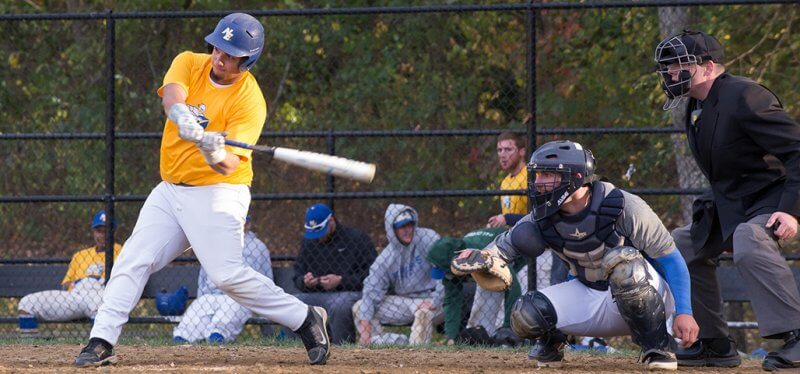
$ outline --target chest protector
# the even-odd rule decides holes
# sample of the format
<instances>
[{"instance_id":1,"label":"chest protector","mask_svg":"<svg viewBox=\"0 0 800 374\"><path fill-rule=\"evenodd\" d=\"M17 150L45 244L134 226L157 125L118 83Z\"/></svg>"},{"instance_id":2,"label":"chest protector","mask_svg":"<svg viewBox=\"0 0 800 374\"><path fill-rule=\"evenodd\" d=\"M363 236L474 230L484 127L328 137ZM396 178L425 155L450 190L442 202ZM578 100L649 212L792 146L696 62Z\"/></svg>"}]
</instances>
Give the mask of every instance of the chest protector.
<instances>
[{"instance_id":1,"label":"chest protector","mask_svg":"<svg viewBox=\"0 0 800 374\"><path fill-rule=\"evenodd\" d=\"M572 275L591 288L603 291L608 289L608 283L602 268L602 261L606 250L625 244L625 238L618 234L616 230L616 223L624 210L624 197L621 191L616 188L608 189L605 183L596 182L591 185L591 200L590 207L576 216L563 216L559 214L555 214L546 219L537 222L544 240L556 254L568 264Z\"/></svg>"}]
</instances>

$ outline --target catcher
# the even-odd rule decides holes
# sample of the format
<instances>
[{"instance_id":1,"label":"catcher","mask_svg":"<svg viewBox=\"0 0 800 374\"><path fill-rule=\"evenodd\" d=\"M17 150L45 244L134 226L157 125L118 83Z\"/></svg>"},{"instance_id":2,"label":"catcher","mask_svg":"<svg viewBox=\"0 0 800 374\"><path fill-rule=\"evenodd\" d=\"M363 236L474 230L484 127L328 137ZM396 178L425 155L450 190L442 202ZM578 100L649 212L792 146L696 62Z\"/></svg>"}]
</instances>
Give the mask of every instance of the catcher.
<instances>
[{"instance_id":1,"label":"catcher","mask_svg":"<svg viewBox=\"0 0 800 374\"><path fill-rule=\"evenodd\" d=\"M535 181L529 188L534 210L483 250L462 252L451 264L451 271L456 274L471 274L483 288L502 290L511 282L507 265L520 256L536 257L549 247L568 264L573 279L541 290L527 293L518 299L512 308L511 327L522 338L538 339L528 354L541 367L560 366L567 335L606 337L628 335L641 347L640 361L649 369L676 370L675 342L668 332L668 320L672 320L672 330L683 346L690 346L696 339L699 328L692 316L688 270L669 233L657 216L641 198L616 188L610 183L598 181L595 175L595 159L590 151L572 141L555 141L543 145L534 153L528 166L530 173L535 173Z\"/></svg>"}]
</instances>

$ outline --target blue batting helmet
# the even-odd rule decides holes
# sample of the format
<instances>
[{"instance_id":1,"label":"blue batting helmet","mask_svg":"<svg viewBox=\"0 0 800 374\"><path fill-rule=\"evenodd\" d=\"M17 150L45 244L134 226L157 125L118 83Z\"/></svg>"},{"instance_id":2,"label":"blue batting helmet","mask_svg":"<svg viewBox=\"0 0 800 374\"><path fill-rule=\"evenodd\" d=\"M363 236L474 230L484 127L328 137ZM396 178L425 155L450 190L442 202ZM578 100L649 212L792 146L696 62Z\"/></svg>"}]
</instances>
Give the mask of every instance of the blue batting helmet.
<instances>
[{"instance_id":1,"label":"blue batting helmet","mask_svg":"<svg viewBox=\"0 0 800 374\"><path fill-rule=\"evenodd\" d=\"M205 37L205 41L211 45L233 57L248 57L242 60L239 67L243 71L249 70L262 53L264 44L264 29L260 22L251 15L243 13L232 13L221 19L213 32L209 34Z\"/></svg>"},{"instance_id":2,"label":"blue batting helmet","mask_svg":"<svg viewBox=\"0 0 800 374\"><path fill-rule=\"evenodd\" d=\"M172 293L169 293L163 289L156 295L155 300L157 309L162 316L172 316L181 315L185 312L185 307L188 297L188 290L185 286L181 286L179 289Z\"/></svg>"}]
</instances>

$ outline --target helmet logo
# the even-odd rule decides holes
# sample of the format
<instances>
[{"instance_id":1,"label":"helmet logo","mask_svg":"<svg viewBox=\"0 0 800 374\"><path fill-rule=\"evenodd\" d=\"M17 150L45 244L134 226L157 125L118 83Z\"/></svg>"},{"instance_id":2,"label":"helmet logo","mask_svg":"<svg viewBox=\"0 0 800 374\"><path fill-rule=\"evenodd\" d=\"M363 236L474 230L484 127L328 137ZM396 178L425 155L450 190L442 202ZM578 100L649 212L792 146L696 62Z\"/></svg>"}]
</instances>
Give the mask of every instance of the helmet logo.
<instances>
[{"instance_id":1,"label":"helmet logo","mask_svg":"<svg viewBox=\"0 0 800 374\"><path fill-rule=\"evenodd\" d=\"M230 41L233 37L234 36L233 31L229 26L222 31L223 36L222 38L227 41Z\"/></svg>"},{"instance_id":2,"label":"helmet logo","mask_svg":"<svg viewBox=\"0 0 800 374\"><path fill-rule=\"evenodd\" d=\"M563 195L559 198L557 203L559 207L560 206L561 206L566 199L568 196L569 198L569 191L565 191Z\"/></svg>"}]
</instances>

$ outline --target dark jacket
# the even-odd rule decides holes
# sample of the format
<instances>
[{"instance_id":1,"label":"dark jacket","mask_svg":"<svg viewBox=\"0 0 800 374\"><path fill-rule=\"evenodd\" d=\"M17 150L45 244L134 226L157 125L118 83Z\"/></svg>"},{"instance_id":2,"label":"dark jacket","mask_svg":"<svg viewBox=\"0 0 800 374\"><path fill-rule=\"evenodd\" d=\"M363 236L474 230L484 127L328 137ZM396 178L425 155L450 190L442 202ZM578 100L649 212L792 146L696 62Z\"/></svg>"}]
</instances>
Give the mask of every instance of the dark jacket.
<instances>
[{"instance_id":1,"label":"dark jacket","mask_svg":"<svg viewBox=\"0 0 800 374\"><path fill-rule=\"evenodd\" d=\"M303 239L300 253L294 264L295 273L293 279L297 288L303 292L326 292L349 291L362 291L363 281L368 274L370 266L377 256L376 249L370 237L360 230L342 225L338 223L329 241L325 242L318 240ZM334 274L342 276L341 284L333 290L326 291L319 285L313 288L307 288L304 283L303 278L308 271L316 277L328 274Z\"/></svg>"},{"instance_id":2,"label":"dark jacket","mask_svg":"<svg viewBox=\"0 0 800 374\"><path fill-rule=\"evenodd\" d=\"M708 96L702 104L702 110L694 126L691 113L697 108L697 99L689 100L686 130L689 145L700 168L710 182L714 207L709 207L706 200L695 207L694 221L698 228L693 228L693 238L695 246L702 246L707 238L710 225L701 223L703 211L713 214L719 219L723 240L729 238L738 225L757 215L780 211L800 217L800 125L785 112L778 98L767 88L749 79L722 73L714 82Z\"/></svg>"}]
</instances>

